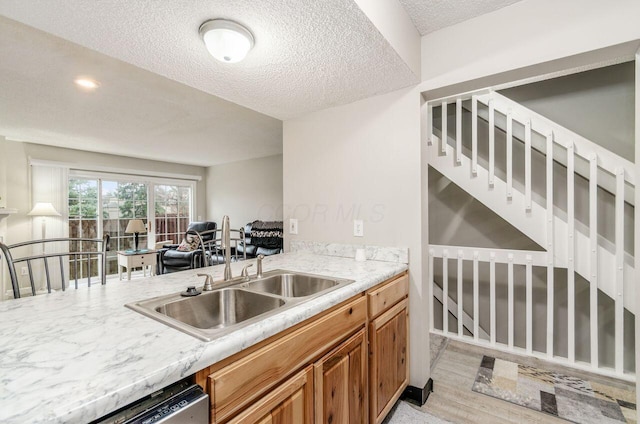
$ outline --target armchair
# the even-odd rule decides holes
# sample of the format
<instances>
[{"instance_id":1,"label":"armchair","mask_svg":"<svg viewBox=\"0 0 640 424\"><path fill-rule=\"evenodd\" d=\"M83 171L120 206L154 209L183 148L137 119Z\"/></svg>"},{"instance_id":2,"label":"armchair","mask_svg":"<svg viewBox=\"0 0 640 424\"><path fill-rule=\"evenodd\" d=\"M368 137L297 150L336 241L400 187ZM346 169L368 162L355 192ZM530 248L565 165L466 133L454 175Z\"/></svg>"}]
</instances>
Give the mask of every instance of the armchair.
<instances>
[{"instance_id":1,"label":"armchair","mask_svg":"<svg viewBox=\"0 0 640 424\"><path fill-rule=\"evenodd\" d=\"M204 265L203 250L198 248L188 251L177 250L179 245L165 245L165 247L159 250L159 260L160 274L198 268ZM216 229L217 223L206 221L204 222L194 222L190 223L185 234L185 239L191 236L195 236L200 233L204 233L202 242L206 243L214 237L214 231L210 231Z\"/></svg>"}]
</instances>

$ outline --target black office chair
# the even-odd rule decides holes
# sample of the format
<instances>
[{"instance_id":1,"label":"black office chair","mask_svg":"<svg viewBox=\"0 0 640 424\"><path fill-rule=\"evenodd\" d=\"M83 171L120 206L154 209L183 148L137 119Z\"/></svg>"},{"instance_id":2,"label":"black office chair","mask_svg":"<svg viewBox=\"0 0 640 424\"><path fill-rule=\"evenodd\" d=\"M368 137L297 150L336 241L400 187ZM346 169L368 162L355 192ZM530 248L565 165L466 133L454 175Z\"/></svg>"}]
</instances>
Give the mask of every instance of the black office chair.
<instances>
[{"instance_id":1,"label":"black office chair","mask_svg":"<svg viewBox=\"0 0 640 424\"><path fill-rule=\"evenodd\" d=\"M200 247L190 251L181 251L177 249L179 245L178 244L165 247L159 250L159 261L161 274L203 267L205 263L203 251ZM206 222L194 222L190 223L185 234L185 238L203 233L203 243L207 243L214 238L214 231L217 225L216 222L204 221Z\"/></svg>"}]
</instances>

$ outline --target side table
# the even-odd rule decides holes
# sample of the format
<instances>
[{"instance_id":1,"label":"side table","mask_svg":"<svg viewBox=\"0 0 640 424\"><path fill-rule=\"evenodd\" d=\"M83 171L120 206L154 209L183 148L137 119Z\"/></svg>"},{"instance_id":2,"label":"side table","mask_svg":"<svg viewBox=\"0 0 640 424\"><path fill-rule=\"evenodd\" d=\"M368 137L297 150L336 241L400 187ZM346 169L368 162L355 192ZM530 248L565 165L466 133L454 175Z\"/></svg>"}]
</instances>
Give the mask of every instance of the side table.
<instances>
[{"instance_id":1,"label":"side table","mask_svg":"<svg viewBox=\"0 0 640 424\"><path fill-rule=\"evenodd\" d=\"M127 279L131 281L131 268L143 267L144 276L146 277L146 268L149 267L150 275L155 275L155 271L157 260L157 254L156 250L146 250L136 251L138 252L130 251L117 251L118 261L118 267L119 279L122 280L122 268L126 268L127 274Z\"/></svg>"}]
</instances>

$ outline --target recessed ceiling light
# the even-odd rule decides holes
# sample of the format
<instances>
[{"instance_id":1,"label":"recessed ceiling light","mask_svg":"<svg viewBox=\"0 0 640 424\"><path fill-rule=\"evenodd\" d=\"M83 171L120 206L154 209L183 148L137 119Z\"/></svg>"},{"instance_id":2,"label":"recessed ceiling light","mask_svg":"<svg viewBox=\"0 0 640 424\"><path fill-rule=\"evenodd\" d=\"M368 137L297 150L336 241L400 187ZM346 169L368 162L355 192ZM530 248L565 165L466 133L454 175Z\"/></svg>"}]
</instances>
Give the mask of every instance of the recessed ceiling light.
<instances>
[{"instance_id":1,"label":"recessed ceiling light","mask_svg":"<svg viewBox=\"0 0 640 424\"><path fill-rule=\"evenodd\" d=\"M249 30L243 26L235 22L222 19L214 19L204 22L200 27L199 32L210 54L219 61L227 63L234 63L243 60L254 45L254 40L253 36Z\"/></svg>"},{"instance_id":2,"label":"recessed ceiling light","mask_svg":"<svg viewBox=\"0 0 640 424\"><path fill-rule=\"evenodd\" d=\"M74 82L80 87L86 90L93 90L99 87L100 83L94 80L86 78L76 78Z\"/></svg>"}]
</instances>

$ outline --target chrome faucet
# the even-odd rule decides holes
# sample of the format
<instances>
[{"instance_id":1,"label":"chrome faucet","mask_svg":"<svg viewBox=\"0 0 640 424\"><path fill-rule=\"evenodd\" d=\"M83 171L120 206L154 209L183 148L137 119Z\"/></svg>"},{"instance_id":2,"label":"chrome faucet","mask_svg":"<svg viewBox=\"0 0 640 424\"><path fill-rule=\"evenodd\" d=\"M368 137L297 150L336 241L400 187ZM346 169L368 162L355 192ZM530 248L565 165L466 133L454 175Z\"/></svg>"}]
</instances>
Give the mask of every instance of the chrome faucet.
<instances>
[{"instance_id":1,"label":"chrome faucet","mask_svg":"<svg viewBox=\"0 0 640 424\"><path fill-rule=\"evenodd\" d=\"M225 264L224 273L224 281L229 281L233 278L230 265L231 258L230 233L230 229L229 216L225 215L222 220L222 237L221 246L224 252L224 260Z\"/></svg>"},{"instance_id":2,"label":"chrome faucet","mask_svg":"<svg viewBox=\"0 0 640 424\"><path fill-rule=\"evenodd\" d=\"M263 260L265 256L261 254L257 256L257 263L256 278L262 278L262 260Z\"/></svg>"}]
</instances>

